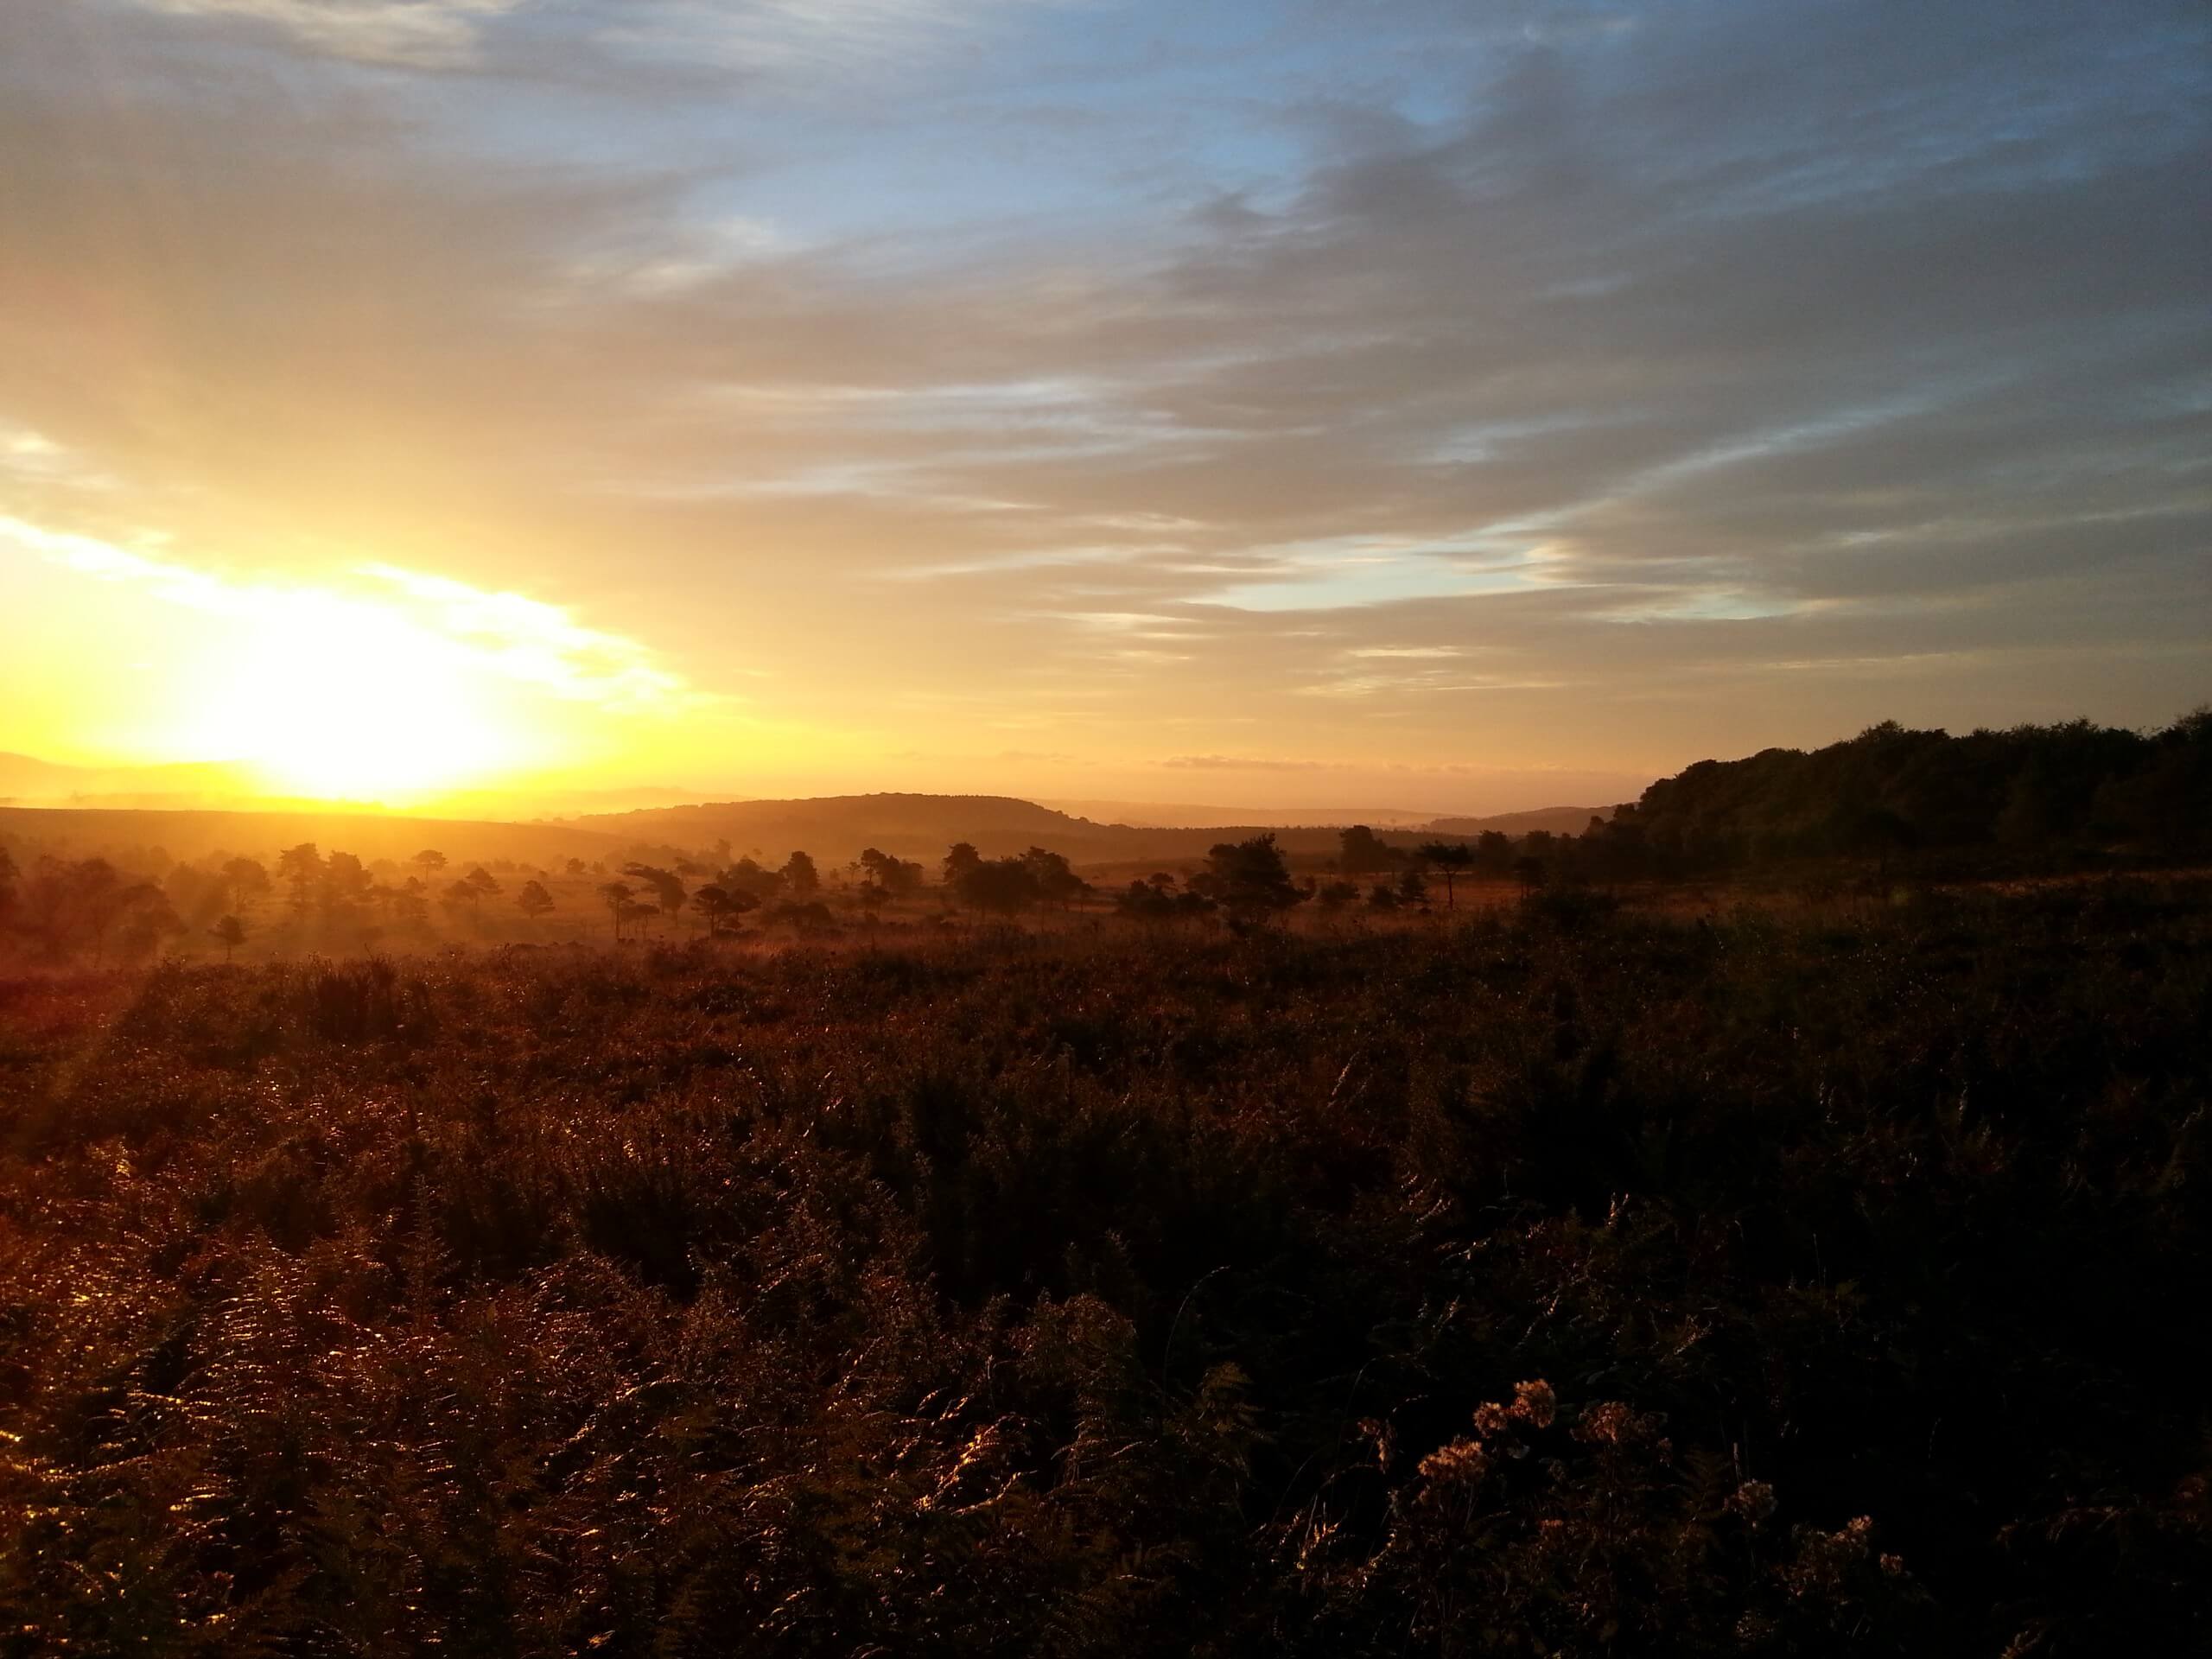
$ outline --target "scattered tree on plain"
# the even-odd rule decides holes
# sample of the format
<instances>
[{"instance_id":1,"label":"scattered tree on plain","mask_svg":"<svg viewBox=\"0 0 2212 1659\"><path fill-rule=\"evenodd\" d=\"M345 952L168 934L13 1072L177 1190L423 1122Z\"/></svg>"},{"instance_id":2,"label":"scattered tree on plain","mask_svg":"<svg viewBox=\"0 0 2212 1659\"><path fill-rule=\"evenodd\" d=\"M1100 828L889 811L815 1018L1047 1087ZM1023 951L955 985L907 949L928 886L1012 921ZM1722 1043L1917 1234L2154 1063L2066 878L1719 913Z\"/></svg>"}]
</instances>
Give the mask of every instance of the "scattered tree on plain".
<instances>
[{"instance_id":1,"label":"scattered tree on plain","mask_svg":"<svg viewBox=\"0 0 2212 1659\"><path fill-rule=\"evenodd\" d=\"M232 905L238 912L249 908L257 898L269 891L271 884L268 870L258 860L245 856L231 858L222 867L222 874L227 884Z\"/></svg>"},{"instance_id":2,"label":"scattered tree on plain","mask_svg":"<svg viewBox=\"0 0 2212 1659\"><path fill-rule=\"evenodd\" d=\"M708 925L709 938L719 937L727 923L732 925L732 931L738 918L759 906L760 900L751 893L741 888L732 889L716 884L700 887L693 895L693 902Z\"/></svg>"},{"instance_id":3,"label":"scattered tree on plain","mask_svg":"<svg viewBox=\"0 0 2212 1659\"><path fill-rule=\"evenodd\" d=\"M899 859L872 847L863 850L857 862L867 874L873 887L887 898L902 896L918 890L925 874L921 864Z\"/></svg>"},{"instance_id":4,"label":"scattered tree on plain","mask_svg":"<svg viewBox=\"0 0 2212 1659\"><path fill-rule=\"evenodd\" d=\"M956 889L962 880L982 862L979 852L973 844L963 841L952 845L945 855L941 866L943 885L949 889Z\"/></svg>"},{"instance_id":5,"label":"scattered tree on plain","mask_svg":"<svg viewBox=\"0 0 2212 1659\"><path fill-rule=\"evenodd\" d=\"M634 862L624 866L624 875L645 884L654 893L657 907L672 927L689 896L683 880L673 870Z\"/></svg>"},{"instance_id":6,"label":"scattered tree on plain","mask_svg":"<svg viewBox=\"0 0 2212 1659\"><path fill-rule=\"evenodd\" d=\"M1270 831L1236 843L1217 843L1209 850L1207 868L1193 878L1192 885L1220 905L1229 914L1243 921L1258 920L1295 906L1305 896L1292 880L1274 835Z\"/></svg>"},{"instance_id":7,"label":"scattered tree on plain","mask_svg":"<svg viewBox=\"0 0 2212 1659\"><path fill-rule=\"evenodd\" d=\"M1446 889L1446 909L1455 908L1455 880L1471 873L1476 859L1475 850L1464 842L1432 842L1422 844L1418 849L1418 856L1427 865L1434 868L1442 879Z\"/></svg>"},{"instance_id":8,"label":"scattered tree on plain","mask_svg":"<svg viewBox=\"0 0 2212 1659\"><path fill-rule=\"evenodd\" d=\"M626 882L617 880L601 884L596 890L598 895L609 910L614 924L614 937L618 942L623 938L623 926L633 905L635 892Z\"/></svg>"},{"instance_id":9,"label":"scattered tree on plain","mask_svg":"<svg viewBox=\"0 0 2212 1659\"><path fill-rule=\"evenodd\" d=\"M1339 831L1340 849L1337 868L1347 876L1393 870L1402 861L1398 852L1381 841L1370 826L1357 823Z\"/></svg>"},{"instance_id":10,"label":"scattered tree on plain","mask_svg":"<svg viewBox=\"0 0 2212 1659\"><path fill-rule=\"evenodd\" d=\"M1046 902L1055 903L1064 909L1071 902L1092 891L1089 884L1075 874L1065 855L1033 845L1021 855L1021 861L1031 869L1039 897Z\"/></svg>"},{"instance_id":11,"label":"scattered tree on plain","mask_svg":"<svg viewBox=\"0 0 2212 1659\"><path fill-rule=\"evenodd\" d=\"M963 903L977 911L1010 917L1028 908L1039 897L1034 870L1020 858L981 861L962 877L956 892Z\"/></svg>"},{"instance_id":12,"label":"scattered tree on plain","mask_svg":"<svg viewBox=\"0 0 2212 1659\"><path fill-rule=\"evenodd\" d=\"M312 842L302 842L280 854L277 864L278 873L287 882L290 889L290 906L296 916L303 918L311 907L324 868L317 846Z\"/></svg>"},{"instance_id":13,"label":"scattered tree on plain","mask_svg":"<svg viewBox=\"0 0 2212 1659\"><path fill-rule=\"evenodd\" d=\"M209 930L210 934L224 945L226 963L231 961L235 948L245 941L247 931L244 923L234 914L225 914Z\"/></svg>"},{"instance_id":14,"label":"scattered tree on plain","mask_svg":"<svg viewBox=\"0 0 2212 1659\"><path fill-rule=\"evenodd\" d=\"M1483 830L1478 836L1474 844L1474 868L1485 874L1502 878L1510 873L1513 856L1513 845L1510 838L1500 830Z\"/></svg>"}]
</instances>

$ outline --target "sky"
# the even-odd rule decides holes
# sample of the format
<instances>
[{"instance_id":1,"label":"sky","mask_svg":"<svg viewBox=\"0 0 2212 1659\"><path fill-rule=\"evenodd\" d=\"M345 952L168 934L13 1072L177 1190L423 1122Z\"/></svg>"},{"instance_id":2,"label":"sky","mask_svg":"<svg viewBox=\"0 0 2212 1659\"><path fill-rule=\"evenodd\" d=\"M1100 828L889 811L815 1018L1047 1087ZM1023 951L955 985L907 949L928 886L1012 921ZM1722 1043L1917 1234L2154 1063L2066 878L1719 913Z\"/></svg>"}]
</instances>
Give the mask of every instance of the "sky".
<instances>
[{"instance_id":1,"label":"sky","mask_svg":"<svg viewBox=\"0 0 2212 1659\"><path fill-rule=\"evenodd\" d=\"M727 798L908 789L1276 805L1351 802L1472 812L1616 800L1697 759L1835 741L1884 718L1955 730L2075 717L2154 727L2212 697L2212 11L2197 0L16 0L0 6L0 748L78 765L238 760L280 791L407 804L499 788L521 800L653 784Z\"/></svg>"}]
</instances>

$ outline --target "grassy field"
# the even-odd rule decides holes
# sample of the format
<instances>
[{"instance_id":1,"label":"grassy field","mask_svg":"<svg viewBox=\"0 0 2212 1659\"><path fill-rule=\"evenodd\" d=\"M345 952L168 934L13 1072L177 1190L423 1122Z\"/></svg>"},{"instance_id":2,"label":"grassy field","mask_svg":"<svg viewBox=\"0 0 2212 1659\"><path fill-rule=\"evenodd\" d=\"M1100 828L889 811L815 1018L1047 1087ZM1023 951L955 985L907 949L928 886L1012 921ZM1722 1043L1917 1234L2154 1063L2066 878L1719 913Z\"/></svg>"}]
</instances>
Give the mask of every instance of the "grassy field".
<instances>
[{"instance_id":1,"label":"grassy field","mask_svg":"<svg viewBox=\"0 0 2212 1659\"><path fill-rule=\"evenodd\" d=\"M880 931L877 948L667 944L45 975L0 983L0 1652L192 1654L2175 1654L2212 1648L2212 891L2170 880L1663 916L1543 899L1414 924L1270 930Z\"/></svg>"}]
</instances>

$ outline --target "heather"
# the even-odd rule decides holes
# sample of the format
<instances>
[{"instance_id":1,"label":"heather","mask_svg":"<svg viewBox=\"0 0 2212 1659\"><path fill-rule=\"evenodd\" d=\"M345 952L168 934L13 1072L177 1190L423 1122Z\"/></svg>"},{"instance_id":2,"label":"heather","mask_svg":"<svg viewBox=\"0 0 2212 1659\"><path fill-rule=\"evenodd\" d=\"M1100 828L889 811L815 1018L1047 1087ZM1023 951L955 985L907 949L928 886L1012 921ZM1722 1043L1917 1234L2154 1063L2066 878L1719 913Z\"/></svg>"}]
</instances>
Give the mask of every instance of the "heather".
<instances>
[{"instance_id":1,"label":"heather","mask_svg":"<svg viewBox=\"0 0 2212 1659\"><path fill-rule=\"evenodd\" d=\"M2212 1287L2212 995L2206 888L2177 878L1741 909L1687 923L1538 891L1517 908L1389 926L998 928L888 945L572 947L44 976L0 983L0 1652L191 1654L2083 1654L2193 1651L2212 1641L2207 1293Z\"/></svg>"}]
</instances>

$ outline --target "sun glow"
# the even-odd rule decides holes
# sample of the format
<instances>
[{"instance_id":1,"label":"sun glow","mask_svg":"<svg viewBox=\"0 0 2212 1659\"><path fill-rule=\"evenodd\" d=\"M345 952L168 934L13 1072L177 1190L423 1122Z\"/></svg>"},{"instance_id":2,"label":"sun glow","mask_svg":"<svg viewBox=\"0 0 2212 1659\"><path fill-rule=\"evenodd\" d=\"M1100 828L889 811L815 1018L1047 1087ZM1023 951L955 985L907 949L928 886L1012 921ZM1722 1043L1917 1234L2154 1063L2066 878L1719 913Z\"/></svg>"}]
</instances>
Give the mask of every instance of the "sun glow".
<instances>
[{"instance_id":1,"label":"sun glow","mask_svg":"<svg viewBox=\"0 0 2212 1659\"><path fill-rule=\"evenodd\" d=\"M327 572L311 580L224 574L108 541L0 516L0 541L31 556L25 576L45 566L106 583L98 657L79 669L96 683L142 688L118 705L143 758L230 761L245 766L270 793L400 806L579 762L594 750L650 748L675 715L711 711L720 700L695 690L639 641L582 626L563 608L517 594L477 588L442 575L374 563Z\"/></svg>"},{"instance_id":2,"label":"sun glow","mask_svg":"<svg viewBox=\"0 0 2212 1659\"><path fill-rule=\"evenodd\" d=\"M535 759L538 750L467 648L384 603L328 593L270 594L247 618L234 655L190 695L178 741L188 752L219 753L248 763L278 792L333 798L397 802L512 771Z\"/></svg>"}]
</instances>

